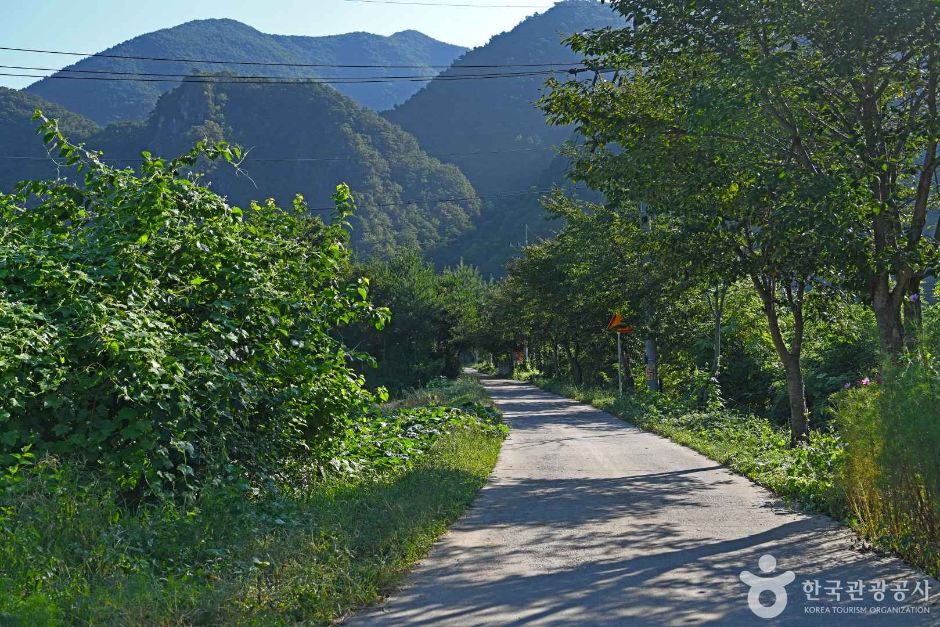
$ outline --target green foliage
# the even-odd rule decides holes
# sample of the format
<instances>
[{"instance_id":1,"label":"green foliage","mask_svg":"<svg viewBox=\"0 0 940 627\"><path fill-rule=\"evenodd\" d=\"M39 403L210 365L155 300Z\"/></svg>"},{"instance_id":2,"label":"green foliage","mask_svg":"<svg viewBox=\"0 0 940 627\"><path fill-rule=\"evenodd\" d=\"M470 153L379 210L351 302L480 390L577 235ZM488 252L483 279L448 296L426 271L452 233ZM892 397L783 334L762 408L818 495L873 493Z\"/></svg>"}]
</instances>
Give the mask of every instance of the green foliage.
<instances>
[{"instance_id":1,"label":"green foliage","mask_svg":"<svg viewBox=\"0 0 940 627\"><path fill-rule=\"evenodd\" d=\"M369 278L373 301L393 311L392 319L379 334L363 324L343 334L347 344L357 346L375 357L375 363L362 369L371 385L381 385L398 394L407 389L424 385L441 376L456 378L460 373L463 353L476 345L481 327L480 307L488 287L476 269L461 265L438 272L414 250L404 250L387 260L373 260L356 267L355 272Z\"/></svg>"},{"instance_id":2,"label":"green foliage","mask_svg":"<svg viewBox=\"0 0 940 627\"><path fill-rule=\"evenodd\" d=\"M441 434L464 428L475 428L488 437L504 437L509 429L501 422L499 413L485 405L463 403L462 408L437 405L428 405L411 408L404 408L390 413L378 411L360 418L347 430L335 457L330 463L339 468L353 470L367 468L373 472L386 472L409 467L430 449Z\"/></svg>"},{"instance_id":3,"label":"green foliage","mask_svg":"<svg viewBox=\"0 0 940 627\"><path fill-rule=\"evenodd\" d=\"M331 465L305 455L285 459L280 472L259 481L231 466L188 502L165 500L128 509L108 477L46 456L22 472L23 479L0 497L0 623L16 625L102 624L129 625L203 624L330 624L361 605L378 602L472 500L494 466L505 429L491 411L421 406L387 410L383 426L377 412L358 424ZM455 387L467 392L480 384L465 380ZM448 397L449 384L437 387L437 393Z\"/></svg>"},{"instance_id":4,"label":"green foliage","mask_svg":"<svg viewBox=\"0 0 940 627\"><path fill-rule=\"evenodd\" d=\"M841 394L834 405L840 432L846 443L848 454L844 469L838 478L845 492L854 522L873 543L897 552L928 572L940 573L940 384L940 363L935 356L924 355L910 358L902 365L887 367L882 383L857 386Z\"/></svg>"},{"instance_id":5,"label":"green foliage","mask_svg":"<svg viewBox=\"0 0 940 627\"><path fill-rule=\"evenodd\" d=\"M261 60L286 65L262 67L234 66L239 74L290 78L378 76L383 74L400 75L401 69L361 68L358 72L349 68L309 67L310 64L361 65L415 65L414 75L427 76L437 72L434 66L446 66L463 52L464 48L434 40L416 31L404 31L388 36L359 32L319 37L271 35L230 19L197 20L138 36L103 51L109 55L257 62ZM27 91L61 104L102 124L145 119L152 111L160 95L178 86L181 81L138 82L134 81L83 81L50 79L39 81L28 87ZM98 72L155 72L181 76L220 71L219 64L178 61L161 61L159 65L140 59L87 57L70 66L72 70ZM335 89L365 106L378 110L387 109L405 100L424 86L424 81L335 85ZM290 67L289 64L307 64L307 67Z\"/></svg>"},{"instance_id":6,"label":"green foliage","mask_svg":"<svg viewBox=\"0 0 940 627\"><path fill-rule=\"evenodd\" d=\"M285 212L269 202L240 209L180 173L201 158L237 161L243 156L236 147L199 145L185 156L168 161L147 155L140 174L112 168L66 140L54 122L42 118L45 143L84 176L81 186L60 180L23 183L17 195L0 197L0 441L5 454L33 442L37 451L79 456L103 469L126 489L156 493L198 485L212 460L245 460L299 447L328 451L331 433L342 429L370 398L348 364L354 356L330 334L336 326L364 320L381 325L386 314L369 304L365 282L344 279L349 255L345 225L353 205L348 189L341 185L335 194L336 218L331 225L307 216L301 197Z\"/></svg>"}]
</instances>

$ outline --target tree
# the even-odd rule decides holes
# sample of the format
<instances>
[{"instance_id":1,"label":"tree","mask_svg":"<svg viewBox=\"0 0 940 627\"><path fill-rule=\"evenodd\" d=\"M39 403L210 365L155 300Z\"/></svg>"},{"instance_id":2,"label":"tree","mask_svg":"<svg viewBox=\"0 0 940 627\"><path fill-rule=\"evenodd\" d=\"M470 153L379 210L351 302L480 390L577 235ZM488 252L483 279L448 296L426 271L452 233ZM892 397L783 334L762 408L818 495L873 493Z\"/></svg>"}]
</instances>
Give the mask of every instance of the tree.
<instances>
[{"instance_id":1,"label":"tree","mask_svg":"<svg viewBox=\"0 0 940 627\"><path fill-rule=\"evenodd\" d=\"M801 359L805 328L805 300L813 283L830 274L843 240L842 181L835 177L823 178L787 169L793 156L774 141L746 143L742 140L766 133L760 101L723 72L718 54L683 49L652 62L639 51L607 32L573 37L570 41L577 51L616 61L625 69L613 80L554 82L552 93L542 101L552 123L573 124L585 138L585 148L572 153L575 160L572 176L605 193L610 204L651 203L658 226L660 261L701 280L732 283L746 277L762 301L770 335L787 379L792 444L808 437L808 422Z\"/></svg>"},{"instance_id":2,"label":"tree","mask_svg":"<svg viewBox=\"0 0 940 627\"><path fill-rule=\"evenodd\" d=\"M827 184L836 178L845 201L828 209L841 211L847 224L842 234L850 253L840 282L866 296L875 313L884 349L895 356L914 339L910 321L906 329L901 310L916 321L921 280L936 273L940 230L925 238L928 211L936 202L937 147L940 130L937 99L940 76L940 4L919 0L823 0L811 3L741 0L612 0L612 6L632 21L632 28L574 36L570 41L598 68L621 68L627 59L638 72L674 65L675 58L708 57L712 71L730 81L750 99L762 123L736 139L750 146L773 146L785 159L786 172L800 171ZM701 113L712 113L725 107L719 100L699 99ZM681 130L688 120L673 120Z\"/></svg>"},{"instance_id":3,"label":"tree","mask_svg":"<svg viewBox=\"0 0 940 627\"><path fill-rule=\"evenodd\" d=\"M463 264L438 272L414 248L399 252L387 260L375 259L359 264L352 273L368 276L374 301L389 308L393 314L391 320L379 334L369 325L359 325L343 333L349 344L358 346L376 358L375 363L364 369L372 386L383 385L395 391L424 384L438 376L456 377L460 374L461 353L476 346L480 321L480 307L488 288L477 270Z\"/></svg>"}]
</instances>

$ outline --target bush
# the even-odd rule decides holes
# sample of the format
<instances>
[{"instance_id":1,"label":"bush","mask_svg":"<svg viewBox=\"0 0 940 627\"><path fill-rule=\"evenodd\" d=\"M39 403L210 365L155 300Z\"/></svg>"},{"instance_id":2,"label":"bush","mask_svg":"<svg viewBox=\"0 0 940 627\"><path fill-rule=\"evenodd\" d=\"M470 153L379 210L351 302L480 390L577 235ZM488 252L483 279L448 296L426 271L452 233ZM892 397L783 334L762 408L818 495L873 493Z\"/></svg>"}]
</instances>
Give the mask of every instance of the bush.
<instances>
[{"instance_id":1,"label":"bush","mask_svg":"<svg viewBox=\"0 0 940 627\"><path fill-rule=\"evenodd\" d=\"M335 326L359 320L382 324L385 313L369 304L365 282L343 279L348 261L346 221L353 204L347 187L337 188L335 218L330 224L306 216L306 205L299 197L291 210L281 210L270 201L242 210L183 174L202 158L238 161L238 148L202 145L170 162L145 154L140 173L112 168L65 139L52 121L43 120L44 141L84 177L81 185L62 180L21 183L15 195L0 195L0 454L7 454L31 443L37 452L80 457L107 471L125 489L154 493L193 487L212 460L255 459L288 447L328 449L351 415L371 399L349 364L354 355L330 335Z\"/></svg>"},{"instance_id":2,"label":"bush","mask_svg":"<svg viewBox=\"0 0 940 627\"><path fill-rule=\"evenodd\" d=\"M883 383L857 387L841 394L835 404L840 431L846 442L848 455L840 479L857 526L877 543L899 553L932 573L940 572L940 363L934 358L922 356L912 359L904 366L887 368Z\"/></svg>"},{"instance_id":3,"label":"bush","mask_svg":"<svg viewBox=\"0 0 940 627\"><path fill-rule=\"evenodd\" d=\"M374 412L346 431L331 462L300 455L284 459L278 472L259 479L230 466L190 499L156 499L129 508L108 477L65 460L22 454L0 482L0 625L330 624L357 606L378 601L471 501L493 467L506 428L492 408L476 405L462 409L438 406L398 407ZM465 379L458 385L438 386L436 394L478 397L481 386Z\"/></svg>"}]
</instances>

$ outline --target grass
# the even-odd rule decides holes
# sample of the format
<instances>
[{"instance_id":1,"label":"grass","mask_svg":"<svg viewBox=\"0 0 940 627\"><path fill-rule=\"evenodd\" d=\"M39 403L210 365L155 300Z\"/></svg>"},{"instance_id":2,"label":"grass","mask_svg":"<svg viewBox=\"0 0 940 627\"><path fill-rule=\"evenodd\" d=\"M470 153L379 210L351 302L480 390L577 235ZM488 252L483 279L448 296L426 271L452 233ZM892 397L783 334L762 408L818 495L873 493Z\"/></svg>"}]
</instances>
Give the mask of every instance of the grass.
<instances>
[{"instance_id":1,"label":"grass","mask_svg":"<svg viewBox=\"0 0 940 627\"><path fill-rule=\"evenodd\" d=\"M494 466L503 434L492 428L464 424L442 435L410 466L386 474L323 477L310 481L293 476L261 486L229 481L205 490L191 503L161 503L128 510L112 488L90 474L47 458L26 471L17 484L15 497L0 495L0 625L116 624L122 625L238 624L242 625L329 624L361 607L380 601L472 501ZM472 382L462 381L451 390L438 391L439 398L478 395Z\"/></svg>"}]
</instances>

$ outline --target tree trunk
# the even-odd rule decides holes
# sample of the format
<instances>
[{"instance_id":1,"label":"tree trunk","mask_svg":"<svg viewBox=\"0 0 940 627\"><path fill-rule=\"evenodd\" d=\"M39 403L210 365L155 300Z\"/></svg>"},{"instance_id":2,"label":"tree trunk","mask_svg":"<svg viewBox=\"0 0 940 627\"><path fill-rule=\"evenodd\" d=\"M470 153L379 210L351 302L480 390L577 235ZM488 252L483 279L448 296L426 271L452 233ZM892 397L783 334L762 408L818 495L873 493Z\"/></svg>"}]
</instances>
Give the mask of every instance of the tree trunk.
<instances>
[{"instance_id":1,"label":"tree trunk","mask_svg":"<svg viewBox=\"0 0 940 627\"><path fill-rule=\"evenodd\" d=\"M801 359L805 322L803 315L803 306L805 291L805 280L798 280L784 283L782 288L793 319L792 337L789 348L780 326L780 320L775 298L776 293L780 286L777 277L755 274L750 277L762 301L772 341L785 371L790 414L790 447L809 440L808 415L803 377L801 370Z\"/></svg>"},{"instance_id":2,"label":"tree trunk","mask_svg":"<svg viewBox=\"0 0 940 627\"><path fill-rule=\"evenodd\" d=\"M630 391L634 391L636 385L634 376L632 370L632 361L630 357L630 351L627 345L622 352L623 376L624 389Z\"/></svg>"},{"instance_id":3,"label":"tree trunk","mask_svg":"<svg viewBox=\"0 0 940 627\"><path fill-rule=\"evenodd\" d=\"M899 357L904 347L904 330L899 303L889 286L888 276L877 278L875 287L872 291L872 305L883 349L893 359Z\"/></svg>"},{"instance_id":4,"label":"tree trunk","mask_svg":"<svg viewBox=\"0 0 940 627\"><path fill-rule=\"evenodd\" d=\"M902 306L904 329L904 340L906 348L910 349L915 345L922 331L923 322L922 301L920 292L921 288L921 277L915 276L911 281L908 290L910 296L902 301Z\"/></svg>"},{"instance_id":5,"label":"tree trunk","mask_svg":"<svg viewBox=\"0 0 940 627\"><path fill-rule=\"evenodd\" d=\"M787 389L790 412L789 422L790 430L790 446L794 447L803 442L807 442L809 438L808 419L808 411L805 396L804 382L799 357L791 355L786 361L785 366Z\"/></svg>"},{"instance_id":6,"label":"tree trunk","mask_svg":"<svg viewBox=\"0 0 940 627\"><path fill-rule=\"evenodd\" d=\"M713 296L710 291L706 296L713 318L713 357L708 381L701 391L699 401L703 407L708 404L710 388L714 388L717 394L719 387L718 377L720 373L721 363L722 335L722 328L724 304L728 286L723 284L716 288Z\"/></svg>"},{"instance_id":7,"label":"tree trunk","mask_svg":"<svg viewBox=\"0 0 940 627\"><path fill-rule=\"evenodd\" d=\"M583 374L582 367L577 355L578 351L578 347L576 343L573 348L573 350L567 341L564 345L565 352L568 359L574 385L581 386L583 383Z\"/></svg>"}]
</instances>

